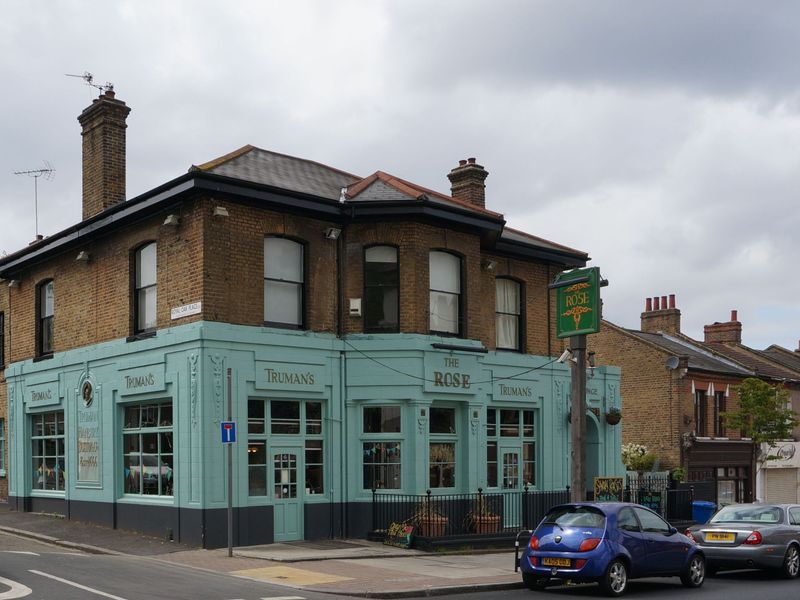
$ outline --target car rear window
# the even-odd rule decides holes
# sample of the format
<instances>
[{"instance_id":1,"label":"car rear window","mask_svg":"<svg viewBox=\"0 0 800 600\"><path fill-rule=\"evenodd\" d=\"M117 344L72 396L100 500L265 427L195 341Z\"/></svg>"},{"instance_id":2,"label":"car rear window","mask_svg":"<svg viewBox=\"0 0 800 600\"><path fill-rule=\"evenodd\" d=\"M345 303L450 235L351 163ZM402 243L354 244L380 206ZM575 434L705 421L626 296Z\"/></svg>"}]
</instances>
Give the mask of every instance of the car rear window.
<instances>
[{"instance_id":1,"label":"car rear window","mask_svg":"<svg viewBox=\"0 0 800 600\"><path fill-rule=\"evenodd\" d=\"M716 523L723 522L727 523L744 522L771 523L777 523L781 522L782 516L782 509L774 506L756 506L734 505L729 505L724 507L710 519L710 523Z\"/></svg>"},{"instance_id":2,"label":"car rear window","mask_svg":"<svg viewBox=\"0 0 800 600\"><path fill-rule=\"evenodd\" d=\"M561 507L551 510L544 519L543 524L556 524L563 527L568 526L598 528L604 528L606 520L605 516L598 508L583 506L571 506L567 507Z\"/></svg>"}]
</instances>

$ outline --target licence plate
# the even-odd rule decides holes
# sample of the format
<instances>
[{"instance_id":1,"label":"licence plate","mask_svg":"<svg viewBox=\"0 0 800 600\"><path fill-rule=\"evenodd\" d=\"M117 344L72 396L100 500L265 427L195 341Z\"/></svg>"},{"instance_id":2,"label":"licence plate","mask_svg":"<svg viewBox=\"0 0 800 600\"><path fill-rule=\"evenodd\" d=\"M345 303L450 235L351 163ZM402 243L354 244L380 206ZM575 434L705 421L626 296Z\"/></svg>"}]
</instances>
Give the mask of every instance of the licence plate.
<instances>
[{"instance_id":1,"label":"licence plate","mask_svg":"<svg viewBox=\"0 0 800 600\"><path fill-rule=\"evenodd\" d=\"M719 542L735 542L735 533L707 532L705 537L706 541Z\"/></svg>"},{"instance_id":2,"label":"licence plate","mask_svg":"<svg viewBox=\"0 0 800 600\"><path fill-rule=\"evenodd\" d=\"M552 566L571 567L571 559L559 558L554 558L544 557L542 561L543 566Z\"/></svg>"}]
</instances>

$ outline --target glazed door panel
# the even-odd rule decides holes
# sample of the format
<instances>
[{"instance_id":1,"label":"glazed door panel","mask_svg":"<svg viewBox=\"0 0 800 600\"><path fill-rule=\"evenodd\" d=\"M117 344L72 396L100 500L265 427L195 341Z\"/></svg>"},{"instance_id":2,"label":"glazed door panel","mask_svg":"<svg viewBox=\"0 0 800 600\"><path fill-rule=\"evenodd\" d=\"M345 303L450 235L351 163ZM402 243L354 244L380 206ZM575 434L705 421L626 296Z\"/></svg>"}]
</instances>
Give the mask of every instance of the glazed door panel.
<instances>
[{"instance_id":1,"label":"glazed door panel","mask_svg":"<svg viewBox=\"0 0 800 600\"><path fill-rule=\"evenodd\" d=\"M283 446L271 448L270 457L270 483L274 509L274 537L275 541L303 540L303 488L299 480L303 469L302 460L303 454L301 446Z\"/></svg>"}]
</instances>

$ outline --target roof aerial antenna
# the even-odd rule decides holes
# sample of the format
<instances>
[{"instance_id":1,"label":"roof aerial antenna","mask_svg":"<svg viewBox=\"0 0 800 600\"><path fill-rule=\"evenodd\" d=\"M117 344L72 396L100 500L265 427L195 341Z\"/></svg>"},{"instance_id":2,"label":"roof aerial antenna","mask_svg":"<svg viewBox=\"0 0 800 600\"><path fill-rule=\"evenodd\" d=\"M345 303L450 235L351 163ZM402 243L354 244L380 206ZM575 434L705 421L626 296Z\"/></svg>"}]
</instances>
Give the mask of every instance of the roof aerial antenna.
<instances>
[{"instance_id":1,"label":"roof aerial antenna","mask_svg":"<svg viewBox=\"0 0 800 600\"><path fill-rule=\"evenodd\" d=\"M92 88L98 89L102 92L113 92L114 88L112 83L108 82L107 81L105 85L101 85L94 83L94 77L90 72L86 71L81 75L73 74L65 74L65 76L80 78L84 80L86 85ZM91 97L91 91L90 94Z\"/></svg>"},{"instance_id":2,"label":"roof aerial antenna","mask_svg":"<svg viewBox=\"0 0 800 600\"><path fill-rule=\"evenodd\" d=\"M14 171L14 174L19 175L27 175L34 178L35 202L35 240L39 241L38 224L38 178L44 176L47 181L52 180L54 177L55 170L48 161L44 161L44 168L32 170L20 171Z\"/></svg>"}]
</instances>

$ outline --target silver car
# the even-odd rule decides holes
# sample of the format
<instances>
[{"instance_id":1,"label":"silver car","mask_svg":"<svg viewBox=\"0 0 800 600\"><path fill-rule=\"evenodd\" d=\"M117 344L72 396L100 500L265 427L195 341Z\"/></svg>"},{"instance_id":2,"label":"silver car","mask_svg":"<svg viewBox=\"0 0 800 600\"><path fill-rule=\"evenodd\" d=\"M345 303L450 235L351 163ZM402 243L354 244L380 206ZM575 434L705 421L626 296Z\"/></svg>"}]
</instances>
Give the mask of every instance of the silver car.
<instances>
[{"instance_id":1,"label":"silver car","mask_svg":"<svg viewBox=\"0 0 800 600\"><path fill-rule=\"evenodd\" d=\"M706 524L692 526L686 532L705 552L707 563L707 574L712 575L719 570L742 569L774 569L787 578L796 578L800 572L800 505L788 504L769 504L754 503L728 505L719 510Z\"/></svg>"}]
</instances>

